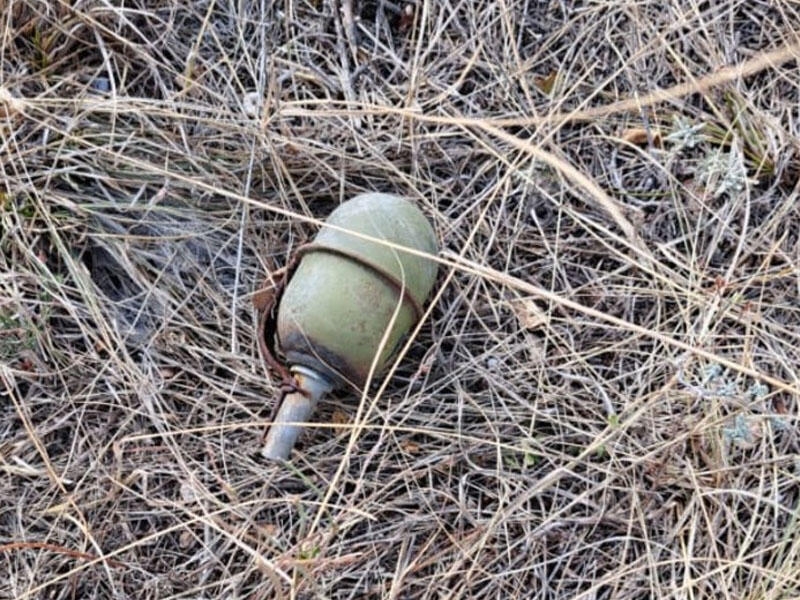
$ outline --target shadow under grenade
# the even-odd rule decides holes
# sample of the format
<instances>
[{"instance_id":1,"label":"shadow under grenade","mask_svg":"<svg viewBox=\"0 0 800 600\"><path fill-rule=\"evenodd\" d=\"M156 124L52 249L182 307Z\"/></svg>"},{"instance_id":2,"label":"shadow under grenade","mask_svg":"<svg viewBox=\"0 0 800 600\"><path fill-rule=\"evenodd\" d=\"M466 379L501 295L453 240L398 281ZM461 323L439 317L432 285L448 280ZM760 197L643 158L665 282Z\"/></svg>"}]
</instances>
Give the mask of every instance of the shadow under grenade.
<instances>
[{"instance_id":1,"label":"shadow under grenade","mask_svg":"<svg viewBox=\"0 0 800 600\"><path fill-rule=\"evenodd\" d=\"M300 431L300 424L309 419L319 398L332 389L348 383L358 388L366 384L371 372L379 373L387 364L406 335L423 314L423 306L436 280L437 264L431 257L437 253L436 235L421 211L408 201L390 194L365 193L345 202L332 212L312 242L299 250L300 260L279 298L275 323L260 335L275 335L276 339L262 345L262 350L274 341L291 374L293 391L281 400L261 454L272 459L287 459ZM264 357L274 366L276 359L272 355Z\"/></svg>"}]
</instances>

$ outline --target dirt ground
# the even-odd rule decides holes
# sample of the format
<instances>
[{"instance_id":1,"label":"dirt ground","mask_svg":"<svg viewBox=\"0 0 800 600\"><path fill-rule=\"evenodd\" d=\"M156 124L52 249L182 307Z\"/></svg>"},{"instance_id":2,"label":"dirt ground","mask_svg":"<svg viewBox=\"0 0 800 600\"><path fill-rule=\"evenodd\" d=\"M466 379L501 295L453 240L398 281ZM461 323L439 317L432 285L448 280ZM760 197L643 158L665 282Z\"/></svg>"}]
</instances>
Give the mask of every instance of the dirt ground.
<instances>
[{"instance_id":1,"label":"dirt ground","mask_svg":"<svg viewBox=\"0 0 800 600\"><path fill-rule=\"evenodd\" d=\"M794 1L282 0L0 0L0 598L29 599L443 599L776 599L800 598L798 413L800 396L800 5ZM435 225L441 266L429 309L403 357L362 395L344 389L325 399L287 464L268 463L258 452L281 384L259 359L254 301L335 206L364 190L396 193L412 200Z\"/></svg>"}]
</instances>

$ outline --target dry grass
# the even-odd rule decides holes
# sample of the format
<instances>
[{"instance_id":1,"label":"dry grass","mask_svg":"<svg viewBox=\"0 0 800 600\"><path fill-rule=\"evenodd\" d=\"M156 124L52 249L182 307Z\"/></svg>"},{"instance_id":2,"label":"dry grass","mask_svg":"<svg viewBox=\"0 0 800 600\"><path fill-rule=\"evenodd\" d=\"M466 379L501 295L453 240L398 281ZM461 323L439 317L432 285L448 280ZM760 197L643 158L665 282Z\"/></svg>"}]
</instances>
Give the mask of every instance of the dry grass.
<instances>
[{"instance_id":1,"label":"dry grass","mask_svg":"<svg viewBox=\"0 0 800 600\"><path fill-rule=\"evenodd\" d=\"M795 1L543 2L528 0L204 2L1 0L0 5L0 520L0 598L685 598L786 599L800 597L798 415L800 395L800 205L796 199L800 166L800 8ZM257 451L276 389L257 356L252 295L338 202L364 190L392 191L414 199L434 221L442 246L441 282L430 313L390 381L361 400L343 393L326 402L289 468L263 463Z\"/></svg>"}]
</instances>

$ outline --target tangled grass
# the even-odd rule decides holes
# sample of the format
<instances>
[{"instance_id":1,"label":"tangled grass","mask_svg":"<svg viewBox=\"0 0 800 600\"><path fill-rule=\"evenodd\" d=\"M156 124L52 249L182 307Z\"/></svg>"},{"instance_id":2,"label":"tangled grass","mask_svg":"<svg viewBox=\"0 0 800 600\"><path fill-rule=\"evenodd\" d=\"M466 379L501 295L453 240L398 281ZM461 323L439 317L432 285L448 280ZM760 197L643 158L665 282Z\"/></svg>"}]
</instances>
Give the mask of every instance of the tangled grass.
<instances>
[{"instance_id":1,"label":"tangled grass","mask_svg":"<svg viewBox=\"0 0 800 600\"><path fill-rule=\"evenodd\" d=\"M494 0L102 1L3 0L0 19L0 598L733 598L786 599L800 596L798 414L800 350L800 205L797 200L800 165L800 7L789 0L728 0L718 3ZM442 246L440 279L430 312L389 380L360 399L344 392L324 404L288 467L265 463L257 452L278 384L258 359L252 297L339 202L366 189L393 192L413 199L433 221Z\"/></svg>"}]
</instances>

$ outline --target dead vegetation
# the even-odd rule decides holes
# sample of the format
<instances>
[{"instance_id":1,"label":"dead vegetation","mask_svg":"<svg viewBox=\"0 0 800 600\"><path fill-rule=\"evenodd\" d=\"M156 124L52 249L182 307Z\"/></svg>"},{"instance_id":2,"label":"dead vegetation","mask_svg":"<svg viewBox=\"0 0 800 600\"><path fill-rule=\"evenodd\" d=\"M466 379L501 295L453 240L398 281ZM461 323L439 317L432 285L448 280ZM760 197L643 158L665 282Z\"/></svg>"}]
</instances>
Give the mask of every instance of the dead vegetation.
<instances>
[{"instance_id":1,"label":"dead vegetation","mask_svg":"<svg viewBox=\"0 0 800 600\"><path fill-rule=\"evenodd\" d=\"M798 459L800 217L797 190L800 167L800 7L790 0L694 2L377 1L341 0L131 2L3 0L0 14L0 598L756 598L785 599L798 597ZM257 357L252 296L338 202L366 189L393 192L415 199L435 224L442 246L441 280L429 316L385 389L359 400L343 393L325 404L288 469L264 463L257 452L276 387Z\"/></svg>"}]
</instances>

